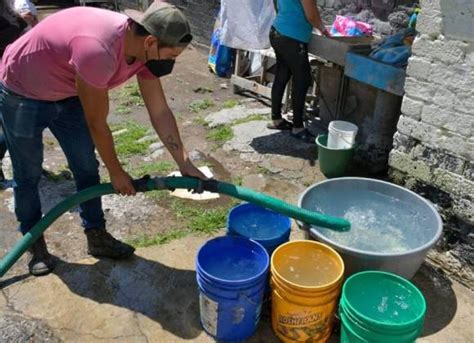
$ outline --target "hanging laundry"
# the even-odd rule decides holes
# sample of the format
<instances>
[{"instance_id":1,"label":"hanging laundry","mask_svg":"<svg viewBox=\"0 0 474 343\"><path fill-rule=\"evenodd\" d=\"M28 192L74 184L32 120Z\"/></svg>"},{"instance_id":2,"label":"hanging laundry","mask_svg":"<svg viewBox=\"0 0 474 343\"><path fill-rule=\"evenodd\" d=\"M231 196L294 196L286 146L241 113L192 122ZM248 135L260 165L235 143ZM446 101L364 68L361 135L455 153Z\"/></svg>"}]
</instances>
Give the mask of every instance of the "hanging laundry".
<instances>
[{"instance_id":1,"label":"hanging laundry","mask_svg":"<svg viewBox=\"0 0 474 343\"><path fill-rule=\"evenodd\" d=\"M221 0L221 11L220 15L221 29L220 38L223 45L237 49L254 50L266 49L270 47L269 34L275 15L273 0Z\"/></svg>"}]
</instances>

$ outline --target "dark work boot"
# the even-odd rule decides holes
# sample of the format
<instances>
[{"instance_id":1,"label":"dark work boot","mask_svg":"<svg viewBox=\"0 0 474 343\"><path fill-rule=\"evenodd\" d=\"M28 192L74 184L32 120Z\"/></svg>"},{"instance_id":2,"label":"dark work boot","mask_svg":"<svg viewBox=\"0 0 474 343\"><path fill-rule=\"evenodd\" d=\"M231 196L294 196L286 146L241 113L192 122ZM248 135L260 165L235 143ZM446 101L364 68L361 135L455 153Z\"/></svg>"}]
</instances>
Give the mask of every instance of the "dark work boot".
<instances>
[{"instance_id":1,"label":"dark work boot","mask_svg":"<svg viewBox=\"0 0 474 343\"><path fill-rule=\"evenodd\" d=\"M45 236L41 236L28 250L32 256L28 266L30 274L36 276L40 276L48 274L54 269L55 263L53 256L49 254L44 237Z\"/></svg>"},{"instance_id":2,"label":"dark work boot","mask_svg":"<svg viewBox=\"0 0 474 343\"><path fill-rule=\"evenodd\" d=\"M114 259L124 259L129 257L135 252L135 248L114 238L113 236L104 229L98 228L90 229L84 231L87 237L88 249L88 253L93 256L98 257L108 257Z\"/></svg>"}]
</instances>

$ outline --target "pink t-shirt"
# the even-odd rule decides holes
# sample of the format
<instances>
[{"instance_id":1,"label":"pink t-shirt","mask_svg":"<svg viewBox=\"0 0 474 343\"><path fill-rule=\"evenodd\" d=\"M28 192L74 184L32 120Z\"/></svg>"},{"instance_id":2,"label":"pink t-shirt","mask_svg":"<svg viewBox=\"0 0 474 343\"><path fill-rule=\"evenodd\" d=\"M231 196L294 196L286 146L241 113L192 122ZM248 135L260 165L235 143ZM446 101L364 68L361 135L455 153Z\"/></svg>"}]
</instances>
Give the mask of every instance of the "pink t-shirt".
<instances>
[{"instance_id":1,"label":"pink t-shirt","mask_svg":"<svg viewBox=\"0 0 474 343\"><path fill-rule=\"evenodd\" d=\"M103 89L110 89L121 84L136 74L148 79L154 77L142 63L137 61L128 66L124 53L124 44L128 21L125 15L106 10L88 7L76 7L57 12L43 20L32 30L21 37L7 48L0 64L0 81L9 89L16 93L26 97L40 100L55 101L77 95L75 80L77 74L92 86Z\"/></svg>"}]
</instances>

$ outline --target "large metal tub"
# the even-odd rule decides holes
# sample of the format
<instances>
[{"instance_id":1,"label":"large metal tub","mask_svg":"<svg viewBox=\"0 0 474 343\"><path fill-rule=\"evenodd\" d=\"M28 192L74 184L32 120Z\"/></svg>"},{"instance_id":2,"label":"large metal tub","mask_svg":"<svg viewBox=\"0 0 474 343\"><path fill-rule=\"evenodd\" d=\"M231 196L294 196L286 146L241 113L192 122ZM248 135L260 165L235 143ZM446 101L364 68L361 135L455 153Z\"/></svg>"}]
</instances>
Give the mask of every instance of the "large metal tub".
<instances>
[{"instance_id":1,"label":"large metal tub","mask_svg":"<svg viewBox=\"0 0 474 343\"><path fill-rule=\"evenodd\" d=\"M330 179L309 187L300 197L298 206L311 210L319 210L326 214L343 217L351 204L359 204L366 194L376 193L409 205L409 215L416 213L418 218L413 218L413 222L410 228L422 236L417 236L420 244L404 252L378 252L363 250L351 247L351 243L347 244L341 244L333 239L329 238L326 229L314 226L306 227L300 223L300 227L308 231L308 236L332 247L340 253L345 263L346 277L357 272L367 270L380 270L394 273L409 279L412 278L423 262L429 249L436 243L442 232L442 221L436 209L430 202L413 192L397 185L379 180L353 177ZM398 211L396 203L393 204L394 211ZM378 244L369 240L367 244ZM407 213L400 212L400 218Z\"/></svg>"}]
</instances>

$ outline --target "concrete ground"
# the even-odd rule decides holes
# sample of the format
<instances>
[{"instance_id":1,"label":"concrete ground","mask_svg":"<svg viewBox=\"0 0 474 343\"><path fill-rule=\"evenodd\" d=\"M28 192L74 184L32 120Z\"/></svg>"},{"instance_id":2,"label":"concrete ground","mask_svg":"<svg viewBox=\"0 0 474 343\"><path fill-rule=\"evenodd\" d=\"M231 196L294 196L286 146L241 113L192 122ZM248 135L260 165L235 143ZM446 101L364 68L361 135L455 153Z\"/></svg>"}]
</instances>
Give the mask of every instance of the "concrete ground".
<instances>
[{"instance_id":1,"label":"concrete ground","mask_svg":"<svg viewBox=\"0 0 474 343\"><path fill-rule=\"evenodd\" d=\"M0 285L0 342L129 342L213 342L211 338L204 333L199 322L199 303L194 267L196 251L209 238L200 236L190 236L167 244L138 250L136 256L131 260L119 263L108 260L98 260L91 258L75 262L62 261L54 273L46 277L34 278L24 275L4 279ZM428 307L424 330L419 342L443 343L448 342L471 342L474 332L474 328L469 324L473 318L474 298L472 292L459 284L448 279L441 273L424 265L413 280L426 297ZM268 315L262 318L257 334L248 342L279 342L272 332ZM338 342L337 331L331 338L331 342Z\"/></svg>"}]
</instances>

